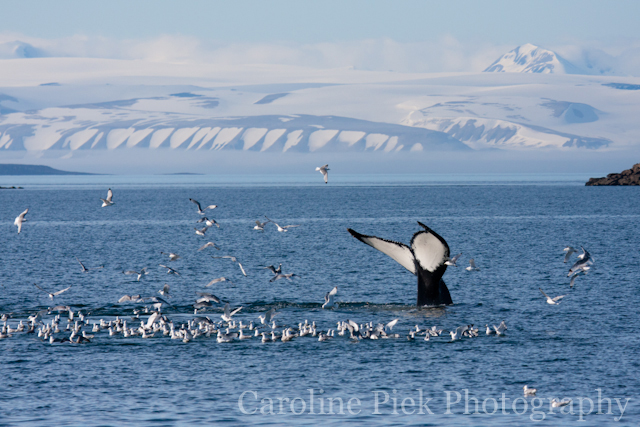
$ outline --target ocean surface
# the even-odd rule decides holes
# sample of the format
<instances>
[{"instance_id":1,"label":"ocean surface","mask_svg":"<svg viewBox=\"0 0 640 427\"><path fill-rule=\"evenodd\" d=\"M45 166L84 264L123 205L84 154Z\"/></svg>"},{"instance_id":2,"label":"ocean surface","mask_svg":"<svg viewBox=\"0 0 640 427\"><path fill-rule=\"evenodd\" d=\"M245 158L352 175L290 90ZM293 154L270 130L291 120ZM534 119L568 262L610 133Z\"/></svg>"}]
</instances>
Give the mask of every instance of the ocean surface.
<instances>
[{"instance_id":1,"label":"ocean surface","mask_svg":"<svg viewBox=\"0 0 640 427\"><path fill-rule=\"evenodd\" d=\"M22 190L0 190L0 313L11 313L7 324L12 328L32 314L59 304L87 314L84 330L91 334L92 323L123 318L135 327L150 316L143 311L150 303L117 303L124 294L156 296L165 283L170 285L170 304L161 310L178 327L192 318L196 292L209 291L241 310L233 319L260 324L258 316L275 306L277 331L309 321L325 332L342 320L378 324L400 319L393 330L400 338L355 341L337 334L326 343L310 336L264 344L256 338L224 344L201 335L187 343L156 333L153 338L111 336L103 329L85 344L50 343L33 334L15 332L0 341L0 425L86 426L297 425L639 425L640 375L638 317L640 302L640 188L584 187L584 180L512 178L497 180L392 177L337 179L325 186L319 173L314 179L227 179L209 176L99 177L1 177L0 185L22 185ZM408 244L420 220L446 239L453 255L462 252L458 267L449 267L444 276L455 305L444 308L416 309L416 278L392 259L351 237L346 228ZM586 247L595 261L592 270L570 289L567 273L572 262L563 263L564 246ZM189 198L219 206L206 214L220 223L201 237L194 232L199 215ZM470 323L480 328L480 336L451 342L448 331ZM446 331L439 337L406 339L414 326L422 328L436 326ZM262 233L252 228L265 215L282 225L301 225L282 234L270 223ZM281 264L284 272L298 276L271 282L272 273L262 267ZM337 309L323 310L324 295L337 285ZM485 326L505 321L506 336L485 335ZM30 210L20 235L12 222L26 207ZM198 314L220 322L221 303ZM139 281L122 271L146 267L151 271ZM551 296L566 295L558 306L548 305L539 288ZM549 406L551 397L573 400L562 410ZM112 187L115 205L101 209L101 200ZM537 388L537 399L523 398L523 385ZM72 286L52 301L35 283L50 292ZM62 312L58 337L66 336L67 314ZM232 260L210 256L233 255L243 264L247 277ZM207 241L214 241L221 249L196 250ZM171 263L160 251L178 253L182 258ZM469 258L474 258L480 271L465 271ZM105 266L83 274L76 256L88 267ZM210 280L223 276L231 280L204 287ZM181 276L169 274L159 264L171 265ZM41 322L50 323L55 314L44 314Z\"/></svg>"}]
</instances>

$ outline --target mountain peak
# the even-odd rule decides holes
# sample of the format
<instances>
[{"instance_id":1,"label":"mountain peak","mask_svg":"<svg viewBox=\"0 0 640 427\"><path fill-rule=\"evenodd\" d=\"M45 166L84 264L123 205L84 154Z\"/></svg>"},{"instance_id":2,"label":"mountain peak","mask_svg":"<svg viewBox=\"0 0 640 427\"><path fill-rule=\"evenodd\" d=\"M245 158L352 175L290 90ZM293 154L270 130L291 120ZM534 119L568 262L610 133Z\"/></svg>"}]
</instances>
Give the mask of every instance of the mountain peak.
<instances>
[{"instance_id":1,"label":"mountain peak","mask_svg":"<svg viewBox=\"0 0 640 427\"><path fill-rule=\"evenodd\" d=\"M516 48L502 56L487 68L484 72L505 72L557 74L582 74L578 68L552 51L527 43Z\"/></svg>"}]
</instances>

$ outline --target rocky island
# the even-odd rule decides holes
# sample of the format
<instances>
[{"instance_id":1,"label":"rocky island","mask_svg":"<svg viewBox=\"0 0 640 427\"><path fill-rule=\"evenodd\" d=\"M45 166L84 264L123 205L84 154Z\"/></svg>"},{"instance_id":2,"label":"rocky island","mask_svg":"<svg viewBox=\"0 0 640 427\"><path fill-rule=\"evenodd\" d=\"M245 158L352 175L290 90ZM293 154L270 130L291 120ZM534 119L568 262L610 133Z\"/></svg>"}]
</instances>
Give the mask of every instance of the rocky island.
<instances>
[{"instance_id":1,"label":"rocky island","mask_svg":"<svg viewBox=\"0 0 640 427\"><path fill-rule=\"evenodd\" d=\"M631 169L625 170L620 173L613 173L609 174L605 177L599 178L590 178L588 182L584 185L589 186L603 186L636 185L640 185L640 163L634 165Z\"/></svg>"}]
</instances>

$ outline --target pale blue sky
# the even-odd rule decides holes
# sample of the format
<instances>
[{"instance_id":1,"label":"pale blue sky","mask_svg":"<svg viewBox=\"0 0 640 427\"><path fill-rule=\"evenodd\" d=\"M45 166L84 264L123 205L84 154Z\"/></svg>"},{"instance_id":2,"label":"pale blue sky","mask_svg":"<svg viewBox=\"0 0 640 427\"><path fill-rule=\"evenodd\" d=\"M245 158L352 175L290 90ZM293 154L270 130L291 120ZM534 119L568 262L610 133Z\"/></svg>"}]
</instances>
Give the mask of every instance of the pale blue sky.
<instances>
[{"instance_id":1,"label":"pale blue sky","mask_svg":"<svg viewBox=\"0 0 640 427\"><path fill-rule=\"evenodd\" d=\"M194 0L190 1L138 0L79 1L75 0L41 1L3 1L0 10L0 33L16 33L39 38L61 38L75 35L100 36L116 39L136 39L154 37L163 34L177 34L224 42L289 42L308 43L349 41L373 38L388 38L401 42L417 42L450 35L462 42L469 41L516 45L528 42L539 44L563 43L573 40L593 40L640 39L640 2L627 0L605 1L576 0L496 1L430 1L406 0L386 1L370 0L278 1L250 0L228 1Z\"/></svg>"}]
</instances>

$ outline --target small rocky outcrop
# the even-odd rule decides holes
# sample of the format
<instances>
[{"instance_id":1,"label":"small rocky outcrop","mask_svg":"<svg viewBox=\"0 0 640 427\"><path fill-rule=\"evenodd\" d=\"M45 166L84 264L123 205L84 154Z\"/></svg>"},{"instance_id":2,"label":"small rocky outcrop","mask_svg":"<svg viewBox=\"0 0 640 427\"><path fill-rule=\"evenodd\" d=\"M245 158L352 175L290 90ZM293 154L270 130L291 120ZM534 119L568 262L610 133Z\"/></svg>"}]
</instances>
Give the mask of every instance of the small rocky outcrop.
<instances>
[{"instance_id":1,"label":"small rocky outcrop","mask_svg":"<svg viewBox=\"0 0 640 427\"><path fill-rule=\"evenodd\" d=\"M631 169L625 170L620 173L613 173L601 178L590 178L588 182L584 185L589 186L607 186L630 185L640 185L640 163L634 165Z\"/></svg>"}]
</instances>

